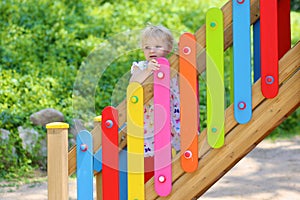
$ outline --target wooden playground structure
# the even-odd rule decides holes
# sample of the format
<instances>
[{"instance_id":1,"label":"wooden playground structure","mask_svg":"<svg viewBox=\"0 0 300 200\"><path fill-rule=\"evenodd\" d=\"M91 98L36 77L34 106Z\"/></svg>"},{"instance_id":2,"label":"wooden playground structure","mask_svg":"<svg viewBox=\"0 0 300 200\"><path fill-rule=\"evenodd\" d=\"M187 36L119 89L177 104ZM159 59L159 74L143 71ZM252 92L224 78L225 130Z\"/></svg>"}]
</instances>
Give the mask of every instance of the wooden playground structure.
<instances>
[{"instance_id":1,"label":"wooden playground structure","mask_svg":"<svg viewBox=\"0 0 300 200\"><path fill-rule=\"evenodd\" d=\"M194 199L199 197L203 194L228 171L254 148L290 115L300 106L300 43L299 41L291 48L286 50L279 61L279 92L277 96L273 98L265 98L261 91L261 80L256 81L252 86L252 118L247 124L238 124L234 118L234 110L231 104L225 111L225 142L222 148L212 148L207 142L207 137L206 130L203 130L198 137L198 167L196 171L191 173L184 172L181 167L179 154L172 159L172 190L171 194L165 197L159 196L154 190L154 181L152 177L145 185L145 199L172 199L176 200L187 199ZM68 177L76 172L76 145L68 151L67 134L68 124L53 123L48 125L48 199L52 200L55 199L63 200L68 199ZM230 1L222 7L224 22L224 51L233 44L232 29L232 2ZM205 39L206 26L203 26L194 34L197 42L201 48L197 48L197 70L200 75L206 68L205 57L206 37ZM101 118L96 116L94 129L91 132L93 136L93 144L94 154L101 146ZM148 102L153 96L153 87L149 83L153 83L153 77L149 77L144 83L144 103ZM260 17L259 0L251 0L251 24L255 23ZM124 124L126 121L126 100L117 106L119 124ZM102 199L102 173L95 173L97 199ZM172 71L171 76L175 76L178 71L179 61L178 55L173 54L169 60ZM126 138L126 126L119 135L119 138ZM126 139L119 142L119 149L126 147Z\"/></svg>"}]
</instances>

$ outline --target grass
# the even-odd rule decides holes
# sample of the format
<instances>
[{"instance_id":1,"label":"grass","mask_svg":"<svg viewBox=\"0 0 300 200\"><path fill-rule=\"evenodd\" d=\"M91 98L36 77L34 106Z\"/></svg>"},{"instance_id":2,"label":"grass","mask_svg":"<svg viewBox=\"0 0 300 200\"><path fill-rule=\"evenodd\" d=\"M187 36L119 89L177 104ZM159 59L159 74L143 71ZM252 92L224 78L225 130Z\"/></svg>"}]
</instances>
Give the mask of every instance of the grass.
<instances>
[{"instance_id":1,"label":"grass","mask_svg":"<svg viewBox=\"0 0 300 200\"><path fill-rule=\"evenodd\" d=\"M46 173L45 171L35 170L30 176L22 177L18 177L18 179L14 179L12 178L4 180L5 179L0 180L0 193L9 193L14 192L20 188L20 186L27 184L29 184L28 188L33 188L38 186L42 183L47 181Z\"/></svg>"}]
</instances>

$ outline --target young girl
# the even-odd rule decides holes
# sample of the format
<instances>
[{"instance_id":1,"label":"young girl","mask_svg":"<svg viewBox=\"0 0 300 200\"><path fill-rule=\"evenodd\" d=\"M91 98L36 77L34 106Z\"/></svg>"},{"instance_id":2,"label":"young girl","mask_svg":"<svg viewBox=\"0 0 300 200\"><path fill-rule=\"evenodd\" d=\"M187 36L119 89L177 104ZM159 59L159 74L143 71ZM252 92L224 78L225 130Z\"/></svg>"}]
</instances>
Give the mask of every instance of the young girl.
<instances>
[{"instance_id":1,"label":"young girl","mask_svg":"<svg viewBox=\"0 0 300 200\"><path fill-rule=\"evenodd\" d=\"M156 59L160 57L165 57L172 51L174 39L170 31L165 27L160 25L156 26L152 25L148 25L141 33L141 46L143 50L144 54L146 60L137 62L134 62L131 68L131 75L130 82L134 82L133 81L141 83L156 70L158 70L160 67ZM153 176L154 146L154 113L153 98L148 103L144 105L144 134L145 132L144 142L145 168L145 182ZM173 154L180 150L180 138L179 134L180 128L180 111L179 98L178 77L176 76L170 80L171 117L171 121L172 151Z\"/></svg>"}]
</instances>

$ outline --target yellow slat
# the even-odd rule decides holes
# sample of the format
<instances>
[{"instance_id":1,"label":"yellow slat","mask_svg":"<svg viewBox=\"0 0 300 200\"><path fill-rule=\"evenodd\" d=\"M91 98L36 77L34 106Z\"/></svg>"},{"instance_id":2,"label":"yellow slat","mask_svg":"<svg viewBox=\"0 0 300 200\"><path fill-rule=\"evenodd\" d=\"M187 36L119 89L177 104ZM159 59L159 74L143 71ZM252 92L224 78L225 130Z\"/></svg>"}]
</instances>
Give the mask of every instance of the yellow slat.
<instances>
[{"instance_id":1,"label":"yellow slat","mask_svg":"<svg viewBox=\"0 0 300 200\"><path fill-rule=\"evenodd\" d=\"M144 200L144 127L143 129L144 121L144 116L143 107L144 103L143 98L143 87L139 83L131 82L127 88L127 153L128 169L128 200Z\"/></svg>"}]
</instances>

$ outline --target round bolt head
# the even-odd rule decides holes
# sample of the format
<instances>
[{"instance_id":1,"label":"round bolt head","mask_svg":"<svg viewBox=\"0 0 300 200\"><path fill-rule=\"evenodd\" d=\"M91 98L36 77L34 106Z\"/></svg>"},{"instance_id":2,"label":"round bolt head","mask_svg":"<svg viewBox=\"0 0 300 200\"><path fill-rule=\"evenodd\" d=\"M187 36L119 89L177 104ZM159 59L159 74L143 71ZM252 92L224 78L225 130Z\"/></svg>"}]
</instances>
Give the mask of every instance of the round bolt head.
<instances>
[{"instance_id":1,"label":"round bolt head","mask_svg":"<svg viewBox=\"0 0 300 200\"><path fill-rule=\"evenodd\" d=\"M184 156L186 159L190 159L192 156L192 152L190 150L186 150L188 151L185 151Z\"/></svg>"},{"instance_id":2,"label":"round bolt head","mask_svg":"<svg viewBox=\"0 0 300 200\"><path fill-rule=\"evenodd\" d=\"M132 96L130 99L131 102L133 103L137 103L138 101L138 97L136 96Z\"/></svg>"},{"instance_id":3,"label":"round bolt head","mask_svg":"<svg viewBox=\"0 0 300 200\"><path fill-rule=\"evenodd\" d=\"M164 183L166 181L166 177L162 175L161 174L158 178L158 180L160 183Z\"/></svg>"},{"instance_id":4,"label":"round bolt head","mask_svg":"<svg viewBox=\"0 0 300 200\"><path fill-rule=\"evenodd\" d=\"M246 103L242 101L238 103L238 107L240 110L244 110L246 107Z\"/></svg>"},{"instance_id":5,"label":"round bolt head","mask_svg":"<svg viewBox=\"0 0 300 200\"><path fill-rule=\"evenodd\" d=\"M189 47L185 47L183 48L183 52L185 55L189 55L191 52L191 48Z\"/></svg>"},{"instance_id":6,"label":"round bolt head","mask_svg":"<svg viewBox=\"0 0 300 200\"><path fill-rule=\"evenodd\" d=\"M269 85L274 83L274 77L272 76L266 76L265 79L266 84L268 84Z\"/></svg>"},{"instance_id":7,"label":"round bolt head","mask_svg":"<svg viewBox=\"0 0 300 200\"><path fill-rule=\"evenodd\" d=\"M217 24L216 22L211 22L210 25L211 28L216 28Z\"/></svg>"},{"instance_id":8,"label":"round bolt head","mask_svg":"<svg viewBox=\"0 0 300 200\"><path fill-rule=\"evenodd\" d=\"M87 151L88 147L86 144L81 144L80 146L80 150L83 152Z\"/></svg>"},{"instance_id":9,"label":"round bolt head","mask_svg":"<svg viewBox=\"0 0 300 200\"><path fill-rule=\"evenodd\" d=\"M157 76L159 79L163 79L164 77L164 73L163 72L159 72L158 71Z\"/></svg>"},{"instance_id":10,"label":"round bolt head","mask_svg":"<svg viewBox=\"0 0 300 200\"><path fill-rule=\"evenodd\" d=\"M113 126L113 121L112 120L108 120L105 122L105 126L108 128L112 128Z\"/></svg>"}]
</instances>

